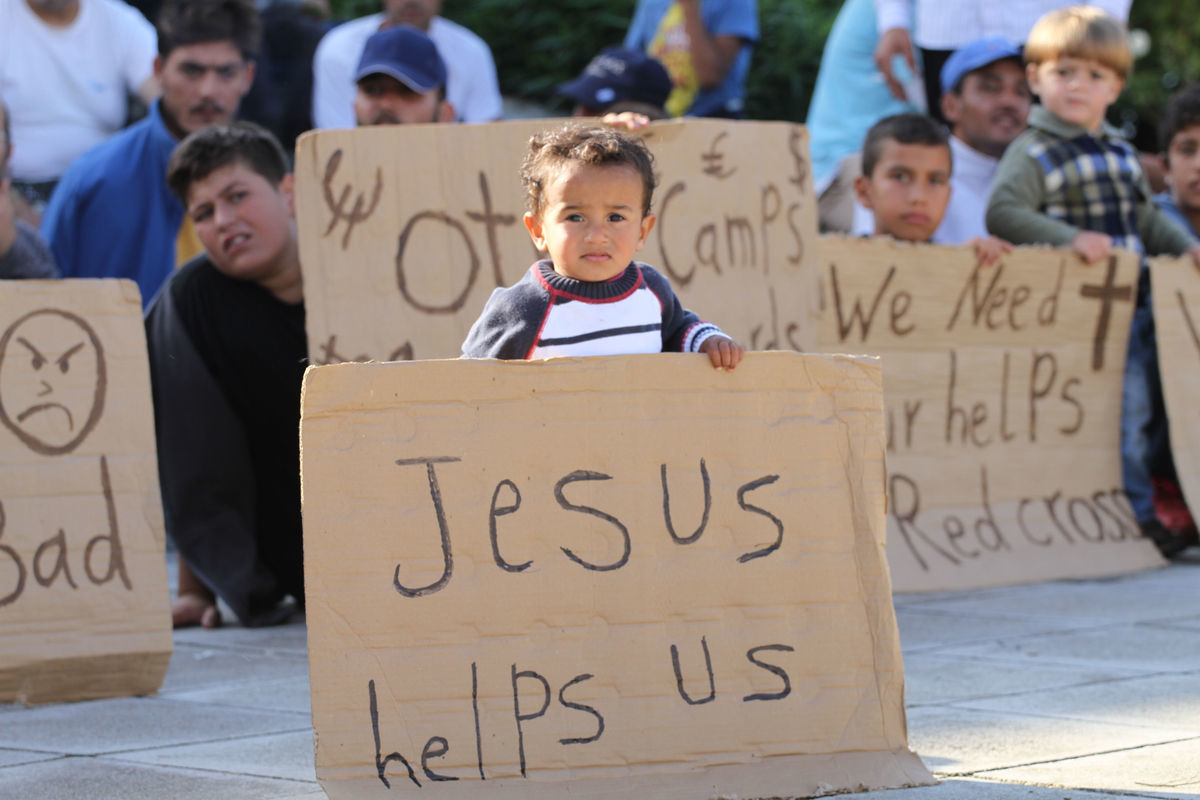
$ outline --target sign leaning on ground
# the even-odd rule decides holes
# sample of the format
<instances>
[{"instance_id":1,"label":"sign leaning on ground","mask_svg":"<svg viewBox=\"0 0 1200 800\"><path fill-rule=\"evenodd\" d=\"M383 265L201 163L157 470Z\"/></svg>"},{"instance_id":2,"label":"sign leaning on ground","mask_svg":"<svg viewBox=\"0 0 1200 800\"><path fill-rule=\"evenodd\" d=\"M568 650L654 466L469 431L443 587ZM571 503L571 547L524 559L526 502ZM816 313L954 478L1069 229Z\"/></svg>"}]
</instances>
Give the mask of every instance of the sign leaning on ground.
<instances>
[{"instance_id":1,"label":"sign leaning on ground","mask_svg":"<svg viewBox=\"0 0 1200 800\"><path fill-rule=\"evenodd\" d=\"M888 423L888 552L896 591L930 591L1121 573L1163 564L1153 545L1141 537L1121 484L1119 425L1123 365L1136 289L1137 257L1123 252L1089 267L1068 251L1019 247L995 267L978 267L971 249L824 237L819 241L823 306L820 350L883 354Z\"/></svg>"},{"instance_id":2,"label":"sign leaning on ground","mask_svg":"<svg viewBox=\"0 0 1200 800\"><path fill-rule=\"evenodd\" d=\"M389 797L396 790L446 797L534 798L609 798L786 797L933 782L907 746L902 671L884 547L884 428L878 359L773 353L751 355L732 373L717 372L698 355L651 355L535 362L445 361L317 366L305 374L301 439L310 664L318 778L331 798Z\"/></svg>"},{"instance_id":3,"label":"sign leaning on ground","mask_svg":"<svg viewBox=\"0 0 1200 800\"><path fill-rule=\"evenodd\" d=\"M1181 487L1193 513L1200 513L1200 423L1197 416L1196 402L1200 395L1200 278L1190 258L1159 258L1151 260L1154 312L1161 377L1170 424L1171 447Z\"/></svg>"},{"instance_id":4,"label":"sign leaning on ground","mask_svg":"<svg viewBox=\"0 0 1200 800\"><path fill-rule=\"evenodd\" d=\"M0 701L30 704L151 693L160 687L173 649L148 366L140 299L133 281L71 280L50 282L5 281L0 286L0 626Z\"/></svg>"},{"instance_id":5,"label":"sign leaning on ground","mask_svg":"<svg viewBox=\"0 0 1200 800\"><path fill-rule=\"evenodd\" d=\"M538 256L523 225L524 201L518 173L532 133L567 121L529 120L478 125L428 126L383 126L307 133L297 145L297 217L304 274L309 348L313 364L458 357L463 339L494 288L514 284ZM814 274L811 247L817 233L805 129L791 123L690 120L655 124L641 133L655 156L659 182L652 207L659 220L639 258L668 276L685 306L721 326L751 349L811 349Z\"/></svg>"}]
</instances>

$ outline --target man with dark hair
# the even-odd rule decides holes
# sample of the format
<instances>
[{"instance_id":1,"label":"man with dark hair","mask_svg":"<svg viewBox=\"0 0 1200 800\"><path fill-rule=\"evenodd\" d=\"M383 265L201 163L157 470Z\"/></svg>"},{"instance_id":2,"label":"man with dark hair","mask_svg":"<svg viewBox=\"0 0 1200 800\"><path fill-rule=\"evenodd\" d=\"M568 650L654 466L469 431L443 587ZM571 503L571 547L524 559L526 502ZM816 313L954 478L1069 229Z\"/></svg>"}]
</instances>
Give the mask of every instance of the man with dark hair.
<instances>
[{"instance_id":1,"label":"man with dark hair","mask_svg":"<svg viewBox=\"0 0 1200 800\"><path fill-rule=\"evenodd\" d=\"M642 52L621 47L609 47L602 50L577 77L558 86L556 92L574 101L573 116L602 116L607 113L633 112L643 114L653 121L668 118L664 106L673 88L671 79L664 66L656 59Z\"/></svg>"},{"instance_id":2,"label":"man with dark hair","mask_svg":"<svg viewBox=\"0 0 1200 800\"><path fill-rule=\"evenodd\" d=\"M1032 100L1018 46L1000 36L971 41L954 52L943 66L941 74L941 109L952 130L951 145L954 165L951 177L953 200L933 238L933 242L954 245L988 234L984 218L996 168L1006 148L1026 127Z\"/></svg>"},{"instance_id":3,"label":"man with dark hair","mask_svg":"<svg viewBox=\"0 0 1200 800\"><path fill-rule=\"evenodd\" d=\"M206 251L173 274L149 307L146 322L155 410L159 470L166 526L181 555L177 598L172 607L174 625L215 627L220 621L215 598L219 596L247 627L283 622L304 600L297 432L302 374L307 364L303 295L294 216L293 182L281 147L269 132L250 122L205 127L183 139L170 158L166 181L185 208Z\"/></svg>"},{"instance_id":4,"label":"man with dark hair","mask_svg":"<svg viewBox=\"0 0 1200 800\"><path fill-rule=\"evenodd\" d=\"M487 44L478 36L466 28L440 16L442 0L383 0L383 12L348 21L329 31L317 46L313 61L313 92L312 111L314 128L349 128L354 122L355 74L367 40L377 32L401 25L410 26L427 35L434 43L444 61L446 69L445 94L459 120L466 122L485 122L497 119L501 115L502 103L493 56Z\"/></svg>"},{"instance_id":5,"label":"man with dark hair","mask_svg":"<svg viewBox=\"0 0 1200 800\"><path fill-rule=\"evenodd\" d=\"M353 107L356 124L360 126L373 125L454 122L456 112L452 104L446 100L447 69L431 37L410 26L397 26L379 31L368 38L355 72L356 90Z\"/></svg>"},{"instance_id":6,"label":"man with dark hair","mask_svg":"<svg viewBox=\"0 0 1200 800\"><path fill-rule=\"evenodd\" d=\"M179 201L170 194L163 180L168 158L179 139L208 124L230 122L251 83L260 32L258 14L250 0L170 0L162 7L158 22L158 50L153 70L164 92L144 119L81 156L65 173L47 208L41 228L65 277L127 277L137 281L145 305L174 268L201 250Z\"/></svg>"},{"instance_id":7,"label":"man with dark hair","mask_svg":"<svg viewBox=\"0 0 1200 800\"><path fill-rule=\"evenodd\" d=\"M944 215L951 196L952 154L949 133L941 122L922 114L904 113L883 118L868 130L862 149L862 174L854 181L858 202L873 213L873 234L913 242L930 242ZM974 247L979 264L993 264L1012 247L995 237L980 236L963 243Z\"/></svg>"},{"instance_id":8,"label":"man with dark hair","mask_svg":"<svg viewBox=\"0 0 1200 800\"><path fill-rule=\"evenodd\" d=\"M16 217L16 212L13 201L10 179L7 174L8 164L13 149L10 140L11 130L8 111L4 103L0 99L0 279L29 278L51 279L58 277L52 256L35 229Z\"/></svg>"}]
</instances>

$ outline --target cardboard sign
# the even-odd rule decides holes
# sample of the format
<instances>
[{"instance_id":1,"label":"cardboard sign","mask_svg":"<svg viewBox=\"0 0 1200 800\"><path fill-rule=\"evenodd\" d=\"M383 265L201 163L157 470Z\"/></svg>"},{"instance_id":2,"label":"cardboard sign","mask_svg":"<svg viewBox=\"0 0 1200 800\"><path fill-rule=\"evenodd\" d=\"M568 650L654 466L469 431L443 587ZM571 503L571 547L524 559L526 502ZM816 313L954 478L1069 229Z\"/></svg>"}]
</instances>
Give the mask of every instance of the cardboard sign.
<instances>
[{"instance_id":1,"label":"cardboard sign","mask_svg":"<svg viewBox=\"0 0 1200 800\"><path fill-rule=\"evenodd\" d=\"M889 563L896 591L930 591L1122 573L1163 564L1154 546L1142 538L1121 484L1119 441L1122 372L1136 290L1137 258L1124 252L1090 267L1067 251L1018 247L997 266L980 268L971 249L823 237L819 244L822 272L821 350L883 354L888 422Z\"/></svg>"},{"instance_id":2,"label":"cardboard sign","mask_svg":"<svg viewBox=\"0 0 1200 800\"><path fill-rule=\"evenodd\" d=\"M160 687L173 649L147 355L139 294L133 281L71 280L52 282L3 281L0 287L0 543L0 701L36 703L151 693Z\"/></svg>"},{"instance_id":3,"label":"cardboard sign","mask_svg":"<svg viewBox=\"0 0 1200 800\"><path fill-rule=\"evenodd\" d=\"M457 798L792 797L932 781L906 743L902 669L884 550L884 430L878 359L772 354L752 354L732 373L715 371L703 356L676 354L526 362L448 361L315 367L305 375L301 435L310 664L318 778L331 798L389 797L395 790Z\"/></svg>"},{"instance_id":4,"label":"cardboard sign","mask_svg":"<svg viewBox=\"0 0 1200 800\"><path fill-rule=\"evenodd\" d=\"M1189 256L1180 259L1160 258L1151 261L1153 308L1163 389L1170 423L1170 443L1180 484L1189 507L1194 515L1200 514L1200 415L1197 411L1197 401L1200 397L1200 278Z\"/></svg>"},{"instance_id":5,"label":"cardboard sign","mask_svg":"<svg viewBox=\"0 0 1200 800\"><path fill-rule=\"evenodd\" d=\"M514 284L538 257L522 221L525 205L518 172L532 133L563 124L565 120L527 120L479 125L404 125L315 132L301 137L296 156L297 216L304 276L311 363L458 357L466 334L494 288ZM691 120L654 124L643 135L654 155L659 184L652 201L658 224L638 257L667 276L685 306L722 327L750 349L810 349L815 337L810 323L815 283L810 247L817 234L805 129L789 123Z\"/></svg>"}]
</instances>

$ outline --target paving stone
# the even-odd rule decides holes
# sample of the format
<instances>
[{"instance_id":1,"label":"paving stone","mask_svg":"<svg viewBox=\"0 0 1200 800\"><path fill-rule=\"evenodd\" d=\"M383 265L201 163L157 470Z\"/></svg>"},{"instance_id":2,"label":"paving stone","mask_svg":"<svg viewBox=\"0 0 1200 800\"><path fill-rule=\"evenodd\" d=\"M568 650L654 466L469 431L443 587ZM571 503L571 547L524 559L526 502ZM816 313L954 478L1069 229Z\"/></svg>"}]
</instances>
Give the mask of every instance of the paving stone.
<instances>
[{"instance_id":1,"label":"paving stone","mask_svg":"<svg viewBox=\"0 0 1200 800\"><path fill-rule=\"evenodd\" d=\"M988 776L1003 780L1056 784L1069 783L1073 785L1099 789L1135 793L1139 796L1170 798L1195 798L1200 795L1200 738L1159 745L1045 764L1034 765L992 772Z\"/></svg>"},{"instance_id":2,"label":"paving stone","mask_svg":"<svg viewBox=\"0 0 1200 800\"><path fill-rule=\"evenodd\" d=\"M257 680L276 680L284 678L307 678L308 670L307 656L295 653L254 651L221 647L217 648L177 643L159 694L170 697L174 691L202 687L251 682Z\"/></svg>"},{"instance_id":3,"label":"paving stone","mask_svg":"<svg viewBox=\"0 0 1200 800\"><path fill-rule=\"evenodd\" d=\"M62 757L60 753L13 749L0 749L0 767L4 767L50 760Z\"/></svg>"},{"instance_id":4,"label":"paving stone","mask_svg":"<svg viewBox=\"0 0 1200 800\"><path fill-rule=\"evenodd\" d=\"M988 643L1002 638L1084 628L1098 624L1092 621L1066 622L1062 620L1042 620L1014 617L961 613L945 609L914 606L896 609L902 651L906 653L980 643Z\"/></svg>"},{"instance_id":5,"label":"paving stone","mask_svg":"<svg viewBox=\"0 0 1200 800\"><path fill-rule=\"evenodd\" d=\"M1008 695L1050 689L1058 689L1123 678L1137 673L1126 670L1097 668L1083 669L1072 666L1042 665L1016 665L1008 660L997 661L926 652L909 653L904 657L906 701L910 707Z\"/></svg>"},{"instance_id":6,"label":"paving stone","mask_svg":"<svg viewBox=\"0 0 1200 800\"><path fill-rule=\"evenodd\" d=\"M921 609L936 609L962 614L993 614L999 612L1011 617L1022 616L1038 619L1052 618L1099 619L1112 621L1133 620L1168 620L1195 616L1200 610L1200 592L1194 591L1200 575L1192 566L1173 566L1164 569L1106 579L1092 579L1084 581L1060 581L1010 587L985 595L965 593L922 605Z\"/></svg>"},{"instance_id":7,"label":"paving stone","mask_svg":"<svg viewBox=\"0 0 1200 800\"><path fill-rule=\"evenodd\" d=\"M310 727L312 721L301 714L246 710L175 701L162 698L119 698L81 703L57 704L26 709L20 714L7 715L0 729L0 747L34 749L77 755L111 753L168 745L205 742L223 739L302 730Z\"/></svg>"},{"instance_id":8,"label":"paving stone","mask_svg":"<svg viewBox=\"0 0 1200 800\"><path fill-rule=\"evenodd\" d=\"M308 786L297 782L199 770L186 770L87 757L73 757L42 764L33 764L0 769L0 787L5 798L36 798L40 800L130 800L134 798L168 798L175 800L271 800L293 797L308 790Z\"/></svg>"},{"instance_id":9,"label":"paving stone","mask_svg":"<svg viewBox=\"0 0 1200 800\"><path fill-rule=\"evenodd\" d=\"M1007 697L976 700L956 704L957 706L984 710L1066 717L1074 719L1174 729L1182 734L1200 735L1200 694L1194 690L1200 678L1200 672L1182 675L1159 675L1116 680ZM1200 773L1200 751L1196 752L1196 768Z\"/></svg>"},{"instance_id":10,"label":"paving stone","mask_svg":"<svg viewBox=\"0 0 1200 800\"><path fill-rule=\"evenodd\" d=\"M1043 787L965 779L947 779L934 786L909 788L842 795L837 796L846 800L1129 800L1143 795L1113 794L1101 792L1083 792L1060 788Z\"/></svg>"},{"instance_id":11,"label":"paving stone","mask_svg":"<svg viewBox=\"0 0 1200 800\"><path fill-rule=\"evenodd\" d=\"M314 741L311 730L176 747L158 748L119 755L120 760L157 764L163 766L219 770L258 777L268 777L315 782Z\"/></svg>"},{"instance_id":12,"label":"paving stone","mask_svg":"<svg viewBox=\"0 0 1200 800\"><path fill-rule=\"evenodd\" d=\"M307 675L300 677L257 681L233 684L220 684L192 690L175 690L170 693L170 699L250 709L259 709L294 712L311 718L311 700L309 679Z\"/></svg>"},{"instance_id":13,"label":"paving stone","mask_svg":"<svg viewBox=\"0 0 1200 800\"><path fill-rule=\"evenodd\" d=\"M236 625L227 625L214 629L206 629L199 627L186 628L176 631L174 637L176 644L183 643L204 648L247 648L259 652L289 653L307 656L307 633L303 614L297 614L288 624L264 628L246 628Z\"/></svg>"},{"instance_id":14,"label":"paving stone","mask_svg":"<svg viewBox=\"0 0 1200 800\"><path fill-rule=\"evenodd\" d=\"M1160 743L1179 739L1181 735L1153 728L947 707L930 706L908 710L909 745L932 771L946 775L966 775L978 772Z\"/></svg>"},{"instance_id":15,"label":"paving stone","mask_svg":"<svg viewBox=\"0 0 1200 800\"><path fill-rule=\"evenodd\" d=\"M948 648L948 652L989 657L1022 657L1032 664L1038 662L1138 670L1182 672L1200 670L1200 636L1188 635L1181 631L1136 624L1126 624L1056 633L1052 635L1013 637L989 643ZM1194 591L1200 597L1200 589Z\"/></svg>"}]
</instances>

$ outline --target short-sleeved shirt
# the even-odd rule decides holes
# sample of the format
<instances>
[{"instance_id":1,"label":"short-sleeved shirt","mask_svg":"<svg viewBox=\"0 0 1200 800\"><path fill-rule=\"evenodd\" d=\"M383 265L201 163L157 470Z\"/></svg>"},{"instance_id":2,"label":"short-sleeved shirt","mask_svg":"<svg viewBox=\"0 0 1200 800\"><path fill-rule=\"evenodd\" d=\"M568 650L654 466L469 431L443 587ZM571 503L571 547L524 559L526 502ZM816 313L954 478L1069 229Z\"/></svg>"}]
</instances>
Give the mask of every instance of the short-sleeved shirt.
<instances>
[{"instance_id":1,"label":"short-sleeved shirt","mask_svg":"<svg viewBox=\"0 0 1200 800\"><path fill-rule=\"evenodd\" d=\"M0 94L10 113L13 152L10 167L13 179L26 182L55 181L76 158L124 126L128 112L128 96L135 93L151 75L157 50L155 30L139 12L120 0L81 0L77 18L65 28L50 27L34 15L25 0L0 0Z\"/></svg>"},{"instance_id":2,"label":"short-sleeved shirt","mask_svg":"<svg viewBox=\"0 0 1200 800\"><path fill-rule=\"evenodd\" d=\"M692 61L681 8L675 0L639 0L624 43L625 47L646 52L664 64L675 87L665 106L672 115L705 116L739 116L743 111L746 79L749 69L752 47L749 43L742 47L722 83L713 89L699 89ZM752 43L758 40L759 30L756 0L702 0L701 15L706 28L712 36L734 36Z\"/></svg>"}]
</instances>

